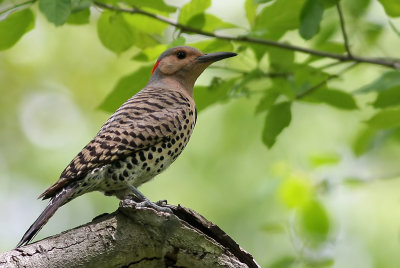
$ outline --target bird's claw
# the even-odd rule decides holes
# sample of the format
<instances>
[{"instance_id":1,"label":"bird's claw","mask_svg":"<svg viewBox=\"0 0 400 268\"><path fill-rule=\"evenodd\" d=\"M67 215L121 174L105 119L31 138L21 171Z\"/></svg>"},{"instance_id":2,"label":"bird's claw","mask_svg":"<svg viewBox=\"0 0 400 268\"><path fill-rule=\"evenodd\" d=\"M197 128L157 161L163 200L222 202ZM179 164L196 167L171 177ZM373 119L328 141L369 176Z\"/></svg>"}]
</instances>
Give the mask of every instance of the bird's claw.
<instances>
[{"instance_id":1,"label":"bird's claw","mask_svg":"<svg viewBox=\"0 0 400 268\"><path fill-rule=\"evenodd\" d=\"M164 206L168 204L166 199L162 199L164 200L160 200L154 203L157 205L160 206Z\"/></svg>"},{"instance_id":2,"label":"bird's claw","mask_svg":"<svg viewBox=\"0 0 400 268\"><path fill-rule=\"evenodd\" d=\"M136 207L142 208L146 207L148 208L152 208L159 212L170 213L168 214L173 214L172 210L170 208L163 206L167 204L166 201L167 200L161 200L155 203L150 201L150 200L147 199L139 203L136 203Z\"/></svg>"}]
</instances>

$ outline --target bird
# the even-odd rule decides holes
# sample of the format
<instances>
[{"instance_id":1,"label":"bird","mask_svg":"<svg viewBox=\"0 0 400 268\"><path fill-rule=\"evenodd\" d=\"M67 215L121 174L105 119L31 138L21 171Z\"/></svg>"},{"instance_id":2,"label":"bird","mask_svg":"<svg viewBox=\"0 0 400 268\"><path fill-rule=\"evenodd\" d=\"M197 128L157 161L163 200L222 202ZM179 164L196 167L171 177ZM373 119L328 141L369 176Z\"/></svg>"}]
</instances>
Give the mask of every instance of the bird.
<instances>
[{"instance_id":1,"label":"bird","mask_svg":"<svg viewBox=\"0 0 400 268\"><path fill-rule=\"evenodd\" d=\"M49 203L23 236L16 248L27 245L55 213L57 209L79 196L92 191L99 191L107 195L115 196L121 200L130 199L142 204L152 204L157 208L161 208L148 200L137 188L147 182L170 166L181 153L188 142L195 126L197 118L197 112L193 96L193 88L197 79L210 64L223 59L236 56L234 52L215 52L206 54L193 47L185 46L179 46L168 49L161 54L154 65L150 79L146 86L120 106L105 123L94 138L81 150L60 175L59 179L38 197L44 200L49 198Z\"/></svg>"}]
</instances>

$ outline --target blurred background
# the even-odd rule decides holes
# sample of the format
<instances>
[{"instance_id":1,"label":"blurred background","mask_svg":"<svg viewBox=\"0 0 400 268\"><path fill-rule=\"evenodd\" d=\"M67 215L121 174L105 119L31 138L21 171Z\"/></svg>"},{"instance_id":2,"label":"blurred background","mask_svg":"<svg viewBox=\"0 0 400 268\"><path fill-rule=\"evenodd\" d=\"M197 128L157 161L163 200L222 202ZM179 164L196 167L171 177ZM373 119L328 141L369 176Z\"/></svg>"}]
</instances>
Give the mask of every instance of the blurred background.
<instances>
[{"instance_id":1,"label":"blurred background","mask_svg":"<svg viewBox=\"0 0 400 268\"><path fill-rule=\"evenodd\" d=\"M167 199L169 203L192 208L219 226L231 236L264 267L400 267L400 135L379 136L368 152L357 157L352 149L373 110L366 105L373 100L373 96L356 96L360 110L349 112L333 108L326 105L296 102L292 108L292 123L280 136L272 149L267 149L260 139L265 116L256 115L254 108L259 101L259 96L235 98L226 103L213 105L201 112L193 135L186 149L171 167L140 190L152 200ZM102 46L96 34L96 17L100 14L93 9L89 25L55 27L47 22L41 14L37 13L35 29L28 33L11 49L0 52L0 196L0 250L5 251L13 248L30 225L48 203L36 199L46 188L56 181L67 164L96 133L111 114L97 109L120 78L139 68L142 63L130 60L137 50L130 50L117 56ZM98 214L115 211L119 202L115 197L104 197L101 193L91 193L80 197L61 208L38 235L37 240L91 221ZM400 57L400 40L391 32L381 5L373 2L368 9L366 17L381 27L379 48L363 51L363 46L358 46L358 54L380 55L382 51L393 57ZM374 80L385 69L360 66L331 83L352 91ZM236 25L246 24L242 1L218 1L214 1L209 11ZM205 71L198 83L206 85L216 69ZM246 53L238 56L235 61L246 65ZM293 208L307 201L301 212ZM187 1L165 1L178 6Z\"/></svg>"}]
</instances>

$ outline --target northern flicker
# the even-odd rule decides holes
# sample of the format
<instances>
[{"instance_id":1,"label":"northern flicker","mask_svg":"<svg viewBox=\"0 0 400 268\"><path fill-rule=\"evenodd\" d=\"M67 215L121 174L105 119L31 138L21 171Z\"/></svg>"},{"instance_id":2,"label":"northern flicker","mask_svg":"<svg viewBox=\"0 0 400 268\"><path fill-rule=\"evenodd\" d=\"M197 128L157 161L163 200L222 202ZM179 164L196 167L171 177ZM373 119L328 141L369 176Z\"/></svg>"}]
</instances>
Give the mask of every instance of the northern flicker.
<instances>
[{"instance_id":1,"label":"northern flicker","mask_svg":"<svg viewBox=\"0 0 400 268\"><path fill-rule=\"evenodd\" d=\"M194 48L186 46L181 46L169 49L161 54L154 66L150 80L142 90L128 100L110 117L97 134L70 163L62 173L58 181L41 194L39 198L50 199L49 204L27 231L17 246L17 248L30 242L60 206L85 193L93 191L101 191L108 195L114 195L120 199L132 198L139 202L148 202L147 198L135 188L148 181L168 167L179 155L186 145L192 133L197 117L193 94L194 82L211 63L237 55L230 52L220 52L205 54Z\"/></svg>"}]
</instances>

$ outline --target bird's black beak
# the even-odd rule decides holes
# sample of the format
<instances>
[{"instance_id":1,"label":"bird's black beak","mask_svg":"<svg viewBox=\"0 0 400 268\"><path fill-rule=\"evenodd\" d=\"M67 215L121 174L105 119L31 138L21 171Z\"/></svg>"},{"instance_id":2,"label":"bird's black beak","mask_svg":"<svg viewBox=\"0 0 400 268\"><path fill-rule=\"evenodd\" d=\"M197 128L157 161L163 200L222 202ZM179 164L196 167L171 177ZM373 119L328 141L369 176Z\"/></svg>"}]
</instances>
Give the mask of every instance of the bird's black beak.
<instances>
[{"instance_id":1,"label":"bird's black beak","mask_svg":"<svg viewBox=\"0 0 400 268\"><path fill-rule=\"evenodd\" d=\"M197 58L197 61L203 63L211 62L215 62L226 58L233 57L237 55L236 53L228 52L213 52L215 53L210 53L202 55Z\"/></svg>"}]
</instances>

